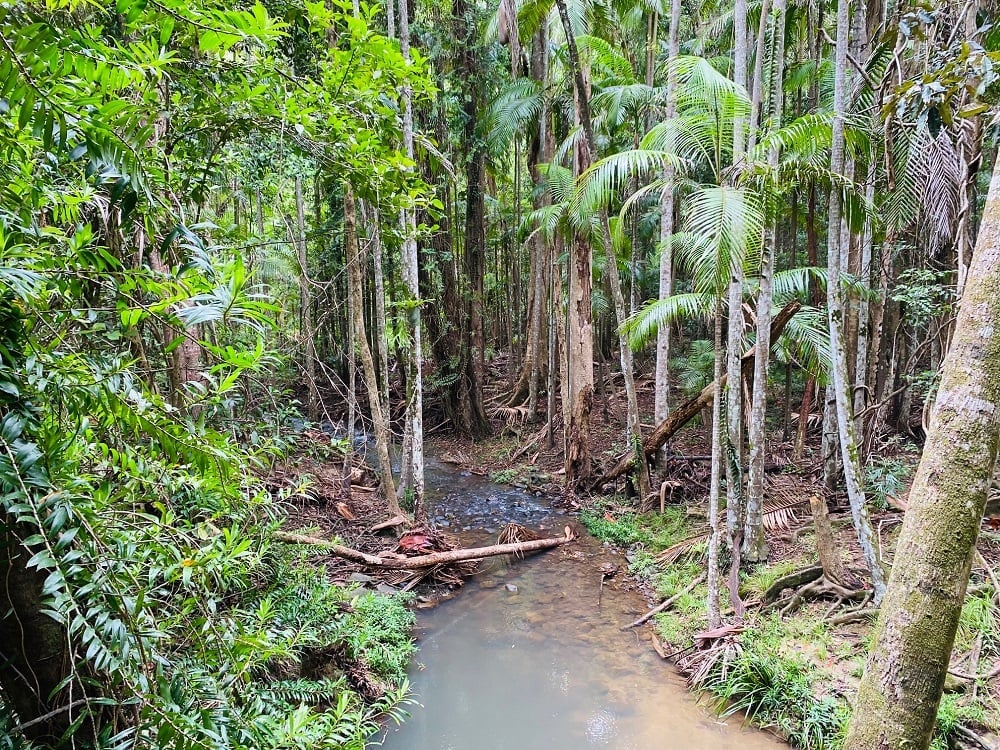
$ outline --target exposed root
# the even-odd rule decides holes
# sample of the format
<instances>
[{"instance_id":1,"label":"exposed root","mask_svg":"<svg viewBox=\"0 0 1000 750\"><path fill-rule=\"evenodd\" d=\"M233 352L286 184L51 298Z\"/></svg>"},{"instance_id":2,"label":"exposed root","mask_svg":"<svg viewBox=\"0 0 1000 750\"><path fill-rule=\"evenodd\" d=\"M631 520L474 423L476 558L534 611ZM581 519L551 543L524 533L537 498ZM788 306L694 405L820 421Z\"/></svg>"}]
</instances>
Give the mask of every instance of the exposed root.
<instances>
[{"instance_id":1,"label":"exposed root","mask_svg":"<svg viewBox=\"0 0 1000 750\"><path fill-rule=\"evenodd\" d=\"M774 608L780 608L780 614L783 618L793 613L804 603L809 600L831 597L836 601L827 613L827 617L836 609L848 602L861 600L866 601L870 596L870 592L862 590L848 588L822 575L817 579L803 585L796 590L788 597L774 603Z\"/></svg>"},{"instance_id":2,"label":"exposed root","mask_svg":"<svg viewBox=\"0 0 1000 750\"><path fill-rule=\"evenodd\" d=\"M785 589L801 587L803 584L807 584L817 580L823 576L823 568L820 566L814 566L795 571L778 579L765 591L761 602L766 605L770 605L777 601L780 595Z\"/></svg>"}]
</instances>

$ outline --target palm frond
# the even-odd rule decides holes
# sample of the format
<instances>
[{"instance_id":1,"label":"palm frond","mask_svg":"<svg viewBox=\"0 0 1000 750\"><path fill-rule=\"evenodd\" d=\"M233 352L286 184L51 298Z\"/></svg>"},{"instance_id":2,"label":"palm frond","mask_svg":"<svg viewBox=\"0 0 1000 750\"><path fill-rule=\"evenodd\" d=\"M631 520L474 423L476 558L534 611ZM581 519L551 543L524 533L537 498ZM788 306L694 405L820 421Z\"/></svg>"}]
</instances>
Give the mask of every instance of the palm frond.
<instances>
[{"instance_id":1,"label":"palm frond","mask_svg":"<svg viewBox=\"0 0 1000 750\"><path fill-rule=\"evenodd\" d=\"M763 527L769 531L788 531L802 524L805 519L800 514L809 503L809 498L795 500L780 500L765 502L763 506L762 521Z\"/></svg>"},{"instance_id":2,"label":"palm frond","mask_svg":"<svg viewBox=\"0 0 1000 750\"><path fill-rule=\"evenodd\" d=\"M611 77L625 83L635 82L635 73L631 63L621 52L605 39L596 36L586 35L579 35L576 39L579 50L587 55L592 65L592 69L602 70Z\"/></svg>"},{"instance_id":3,"label":"palm frond","mask_svg":"<svg viewBox=\"0 0 1000 750\"><path fill-rule=\"evenodd\" d=\"M648 86L644 83L630 83L606 86L593 96L591 103L594 110L601 113L605 131L610 132L626 123L629 117L634 117L640 112L661 102L663 95L662 89Z\"/></svg>"},{"instance_id":4,"label":"palm frond","mask_svg":"<svg viewBox=\"0 0 1000 750\"><path fill-rule=\"evenodd\" d=\"M676 169L682 169L685 163L674 154L667 151L658 151L642 149L633 149L613 154L596 163L581 176L579 189L574 197L574 202L593 208L606 207L619 197L632 180L644 180L650 175L661 173L667 165L672 166Z\"/></svg>"},{"instance_id":5,"label":"palm frond","mask_svg":"<svg viewBox=\"0 0 1000 750\"><path fill-rule=\"evenodd\" d=\"M711 320L715 306L714 297L701 293L681 293L659 300L650 301L638 310L623 323L621 331L626 337L631 347L636 350L640 349L655 337L660 327L678 320L698 319Z\"/></svg>"},{"instance_id":6,"label":"palm frond","mask_svg":"<svg viewBox=\"0 0 1000 750\"><path fill-rule=\"evenodd\" d=\"M737 187L724 185L715 187L703 187L690 195L685 213L685 231L695 240L686 254L686 259L695 276L695 290L718 295L728 282L732 270L738 267L755 268L759 261L761 241L766 220L765 213L759 199L753 192Z\"/></svg>"},{"instance_id":7,"label":"palm frond","mask_svg":"<svg viewBox=\"0 0 1000 750\"><path fill-rule=\"evenodd\" d=\"M483 126L489 151L495 155L503 153L510 145L516 135L524 130L526 125L536 118L542 106L542 90L537 82L527 78L521 78L506 85L487 108L483 122Z\"/></svg>"},{"instance_id":8,"label":"palm frond","mask_svg":"<svg viewBox=\"0 0 1000 750\"><path fill-rule=\"evenodd\" d=\"M789 321L775 345L777 352L776 357L779 362L794 363L813 376L822 384L826 384L832 365L829 344L828 324L826 311L812 307L803 307Z\"/></svg>"}]
</instances>

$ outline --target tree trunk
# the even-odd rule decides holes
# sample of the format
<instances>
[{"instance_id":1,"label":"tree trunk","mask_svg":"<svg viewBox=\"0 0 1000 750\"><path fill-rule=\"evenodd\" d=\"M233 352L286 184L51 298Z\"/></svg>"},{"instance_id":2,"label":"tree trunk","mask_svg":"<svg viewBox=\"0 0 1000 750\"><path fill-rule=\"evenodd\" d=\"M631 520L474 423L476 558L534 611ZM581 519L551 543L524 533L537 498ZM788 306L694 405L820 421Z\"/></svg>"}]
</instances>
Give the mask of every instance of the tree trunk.
<instances>
[{"instance_id":1,"label":"tree trunk","mask_svg":"<svg viewBox=\"0 0 1000 750\"><path fill-rule=\"evenodd\" d=\"M869 386L868 361L869 345L870 303L866 295L862 295L858 304L857 327L857 343L853 403L855 419L855 431L862 445L866 444L864 426L866 421L861 414L868 404ZM871 219L867 216L861 243L861 254L859 280L860 284L866 287L870 285L873 239ZM874 203L875 191L875 165L870 165L866 184L866 200L870 203Z\"/></svg>"},{"instance_id":2,"label":"tree trunk","mask_svg":"<svg viewBox=\"0 0 1000 750\"><path fill-rule=\"evenodd\" d=\"M742 545L742 557L753 563L767 558L768 553L763 527L764 479L766 436L767 387L769 378L771 309L773 301L772 286L778 231L775 223L769 230L769 241L763 242L757 305L757 343L748 437L750 448L746 502L746 515ZM774 0L774 67L771 114L774 127L780 127L783 98L782 84L783 78L785 0ZM778 148L774 146L769 153L769 166L776 171L780 156ZM763 57L763 44L758 43L758 55ZM765 37L766 25L762 23L760 36Z\"/></svg>"},{"instance_id":3,"label":"tree trunk","mask_svg":"<svg viewBox=\"0 0 1000 750\"><path fill-rule=\"evenodd\" d=\"M726 413L728 442L737 455L737 461L725 461L727 502L727 534L731 546L741 545L741 536L744 524L743 505L741 496L742 444L742 384L740 358L744 325L742 309L743 263L741 258L730 270L731 275L728 293L728 321L726 355L726 370L728 377ZM748 58L747 0L734 0L734 80L737 85L747 89ZM741 117L736 117L733 123L733 161L738 164L745 158L747 122Z\"/></svg>"},{"instance_id":4,"label":"tree trunk","mask_svg":"<svg viewBox=\"0 0 1000 750\"><path fill-rule=\"evenodd\" d=\"M876 628L875 644L859 691L845 746L846 750L888 750L899 747L928 748L975 552L975 547L1000 442L1000 260L1000 159L995 166L977 244L967 278L951 348L945 358L940 385L923 454L911 490L888 589Z\"/></svg>"},{"instance_id":5,"label":"tree trunk","mask_svg":"<svg viewBox=\"0 0 1000 750\"><path fill-rule=\"evenodd\" d=\"M843 337L844 310L840 288L841 256L841 193L837 188L830 191L828 235L828 278L827 289L831 355L833 362L833 387L844 477L858 540L872 579L875 603L880 602L885 591L885 576L874 545L874 536L868 514L864 492L861 482L861 467L854 428L846 352ZM845 164L844 116L847 103L847 47L850 27L849 0L838 0L836 58L834 100L834 116L832 128L831 172L836 175L843 175Z\"/></svg>"},{"instance_id":6,"label":"tree trunk","mask_svg":"<svg viewBox=\"0 0 1000 750\"><path fill-rule=\"evenodd\" d=\"M353 300L353 309L357 311L353 318L353 334L354 344L361 358L378 455L381 491L387 504L388 514L392 517L401 513L394 484L389 446L391 436L388 415L388 405L382 403L375 366L367 338L362 302L362 278L357 239L355 199L351 187L347 186L345 190L344 204L345 258L348 272L349 298Z\"/></svg>"},{"instance_id":7,"label":"tree trunk","mask_svg":"<svg viewBox=\"0 0 1000 750\"><path fill-rule=\"evenodd\" d=\"M418 256L417 249L415 212L410 208L402 212L403 244L401 262L403 279L409 298L410 306L407 315L411 338L407 361L407 385L404 466L402 474L405 478L398 490L400 498L408 492L412 494L413 508L418 509L422 501L424 490L422 344ZM412 90L407 84L403 86L403 136L404 150L408 159L415 162ZM411 63L410 44L409 13L407 0L398 3L398 21L401 53L407 63Z\"/></svg>"},{"instance_id":8,"label":"tree trunk","mask_svg":"<svg viewBox=\"0 0 1000 750\"><path fill-rule=\"evenodd\" d=\"M588 239L578 234L573 241L569 262L569 284L566 375L568 379L568 419L564 428L566 442L565 461L566 483L572 487L589 478L592 472L592 459L589 441L591 415L594 397L593 352L593 329L591 305L592 277L592 251ZM576 118L585 132L592 131L589 121L589 111L584 105L587 92L565 0L555 0L567 40L571 72L574 80ZM576 177L589 166L588 144L578 143L574 163Z\"/></svg>"},{"instance_id":9,"label":"tree trunk","mask_svg":"<svg viewBox=\"0 0 1000 750\"><path fill-rule=\"evenodd\" d=\"M32 533L29 529L3 525L0 529L0 579L4 583L0 591L0 684L5 702L15 711L23 729L21 733L38 747L56 747L63 734L83 713L76 698L86 698L87 694L73 674L73 656L69 650L69 637L64 627L46 613L48 608L43 590L48 573L26 565L33 552L22 545L21 540ZM94 734L88 721L75 736L80 741Z\"/></svg>"},{"instance_id":10,"label":"tree trunk","mask_svg":"<svg viewBox=\"0 0 1000 750\"><path fill-rule=\"evenodd\" d=\"M669 164L664 171L665 183L662 194L660 208L660 246L658 299L664 300L673 294L673 263L672 240L674 232L674 168ZM669 363L671 348L671 326L667 324L658 328L656 349L654 418L658 423L667 418L669 411L669 400L670 378ZM668 34L668 59L666 90L667 101L665 115L667 119L674 118L676 111L676 77L672 62L679 55L679 29L681 10L681 0L672 0L670 22ZM651 72L647 77L651 79Z\"/></svg>"},{"instance_id":11,"label":"tree trunk","mask_svg":"<svg viewBox=\"0 0 1000 750\"><path fill-rule=\"evenodd\" d=\"M641 425L633 369L633 354L625 334L619 332L618 339L620 362L627 398L627 438L636 456L635 473L639 495L644 499L649 493L649 482L648 469L642 447ZM577 100L585 143L580 155L579 175L592 165L597 156L596 142L591 120L588 85L581 70L575 43L567 14L564 19L570 52L578 93ZM616 318L616 326L619 331L628 317L606 208L602 208L599 217L605 252L604 273L609 285Z\"/></svg>"},{"instance_id":12,"label":"tree trunk","mask_svg":"<svg viewBox=\"0 0 1000 750\"><path fill-rule=\"evenodd\" d=\"M303 342L303 362L307 391L307 417L312 422L317 422L319 415L319 397L316 376L316 357L315 334L313 327L311 311L312 299L308 266L307 249L304 218L304 206L301 175L295 177L296 227L297 231L296 244L299 270L301 331Z\"/></svg>"},{"instance_id":13,"label":"tree trunk","mask_svg":"<svg viewBox=\"0 0 1000 750\"><path fill-rule=\"evenodd\" d=\"M724 354L722 332L722 302L720 297L716 302L714 330L715 358L714 356L712 399L712 454L709 505L709 535L707 585L707 609L709 630L721 627L719 552L720 543L719 514L723 457L721 404L722 398Z\"/></svg>"}]
</instances>

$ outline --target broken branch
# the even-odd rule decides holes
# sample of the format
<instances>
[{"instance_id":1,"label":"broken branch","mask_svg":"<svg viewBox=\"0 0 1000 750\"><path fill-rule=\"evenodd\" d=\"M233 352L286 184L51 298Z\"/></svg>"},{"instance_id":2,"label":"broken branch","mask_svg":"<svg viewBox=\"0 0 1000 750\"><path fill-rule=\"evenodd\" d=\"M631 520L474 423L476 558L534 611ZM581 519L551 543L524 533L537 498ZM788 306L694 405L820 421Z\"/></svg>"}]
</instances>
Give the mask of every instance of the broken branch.
<instances>
[{"instance_id":1,"label":"broken branch","mask_svg":"<svg viewBox=\"0 0 1000 750\"><path fill-rule=\"evenodd\" d=\"M705 576L703 575L695 579L683 590L675 594L633 622L621 628L624 631L638 626L646 622L657 613L664 611L674 604L680 597L691 592L697 586L705 580Z\"/></svg>"}]
</instances>

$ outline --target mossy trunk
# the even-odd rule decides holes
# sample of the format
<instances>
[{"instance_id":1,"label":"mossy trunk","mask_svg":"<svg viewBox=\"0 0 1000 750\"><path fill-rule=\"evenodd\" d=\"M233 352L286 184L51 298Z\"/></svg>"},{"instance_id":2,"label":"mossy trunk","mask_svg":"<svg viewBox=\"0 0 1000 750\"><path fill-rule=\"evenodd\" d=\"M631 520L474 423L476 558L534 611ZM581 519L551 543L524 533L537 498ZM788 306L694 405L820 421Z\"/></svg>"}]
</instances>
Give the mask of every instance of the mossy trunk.
<instances>
[{"instance_id":1,"label":"mossy trunk","mask_svg":"<svg viewBox=\"0 0 1000 750\"><path fill-rule=\"evenodd\" d=\"M995 169L951 347L946 357L928 436L910 495L889 584L876 629L876 640L859 690L845 748L849 750L925 749L929 746L968 581L1000 437L1000 185L1000 159Z\"/></svg>"}]
</instances>

